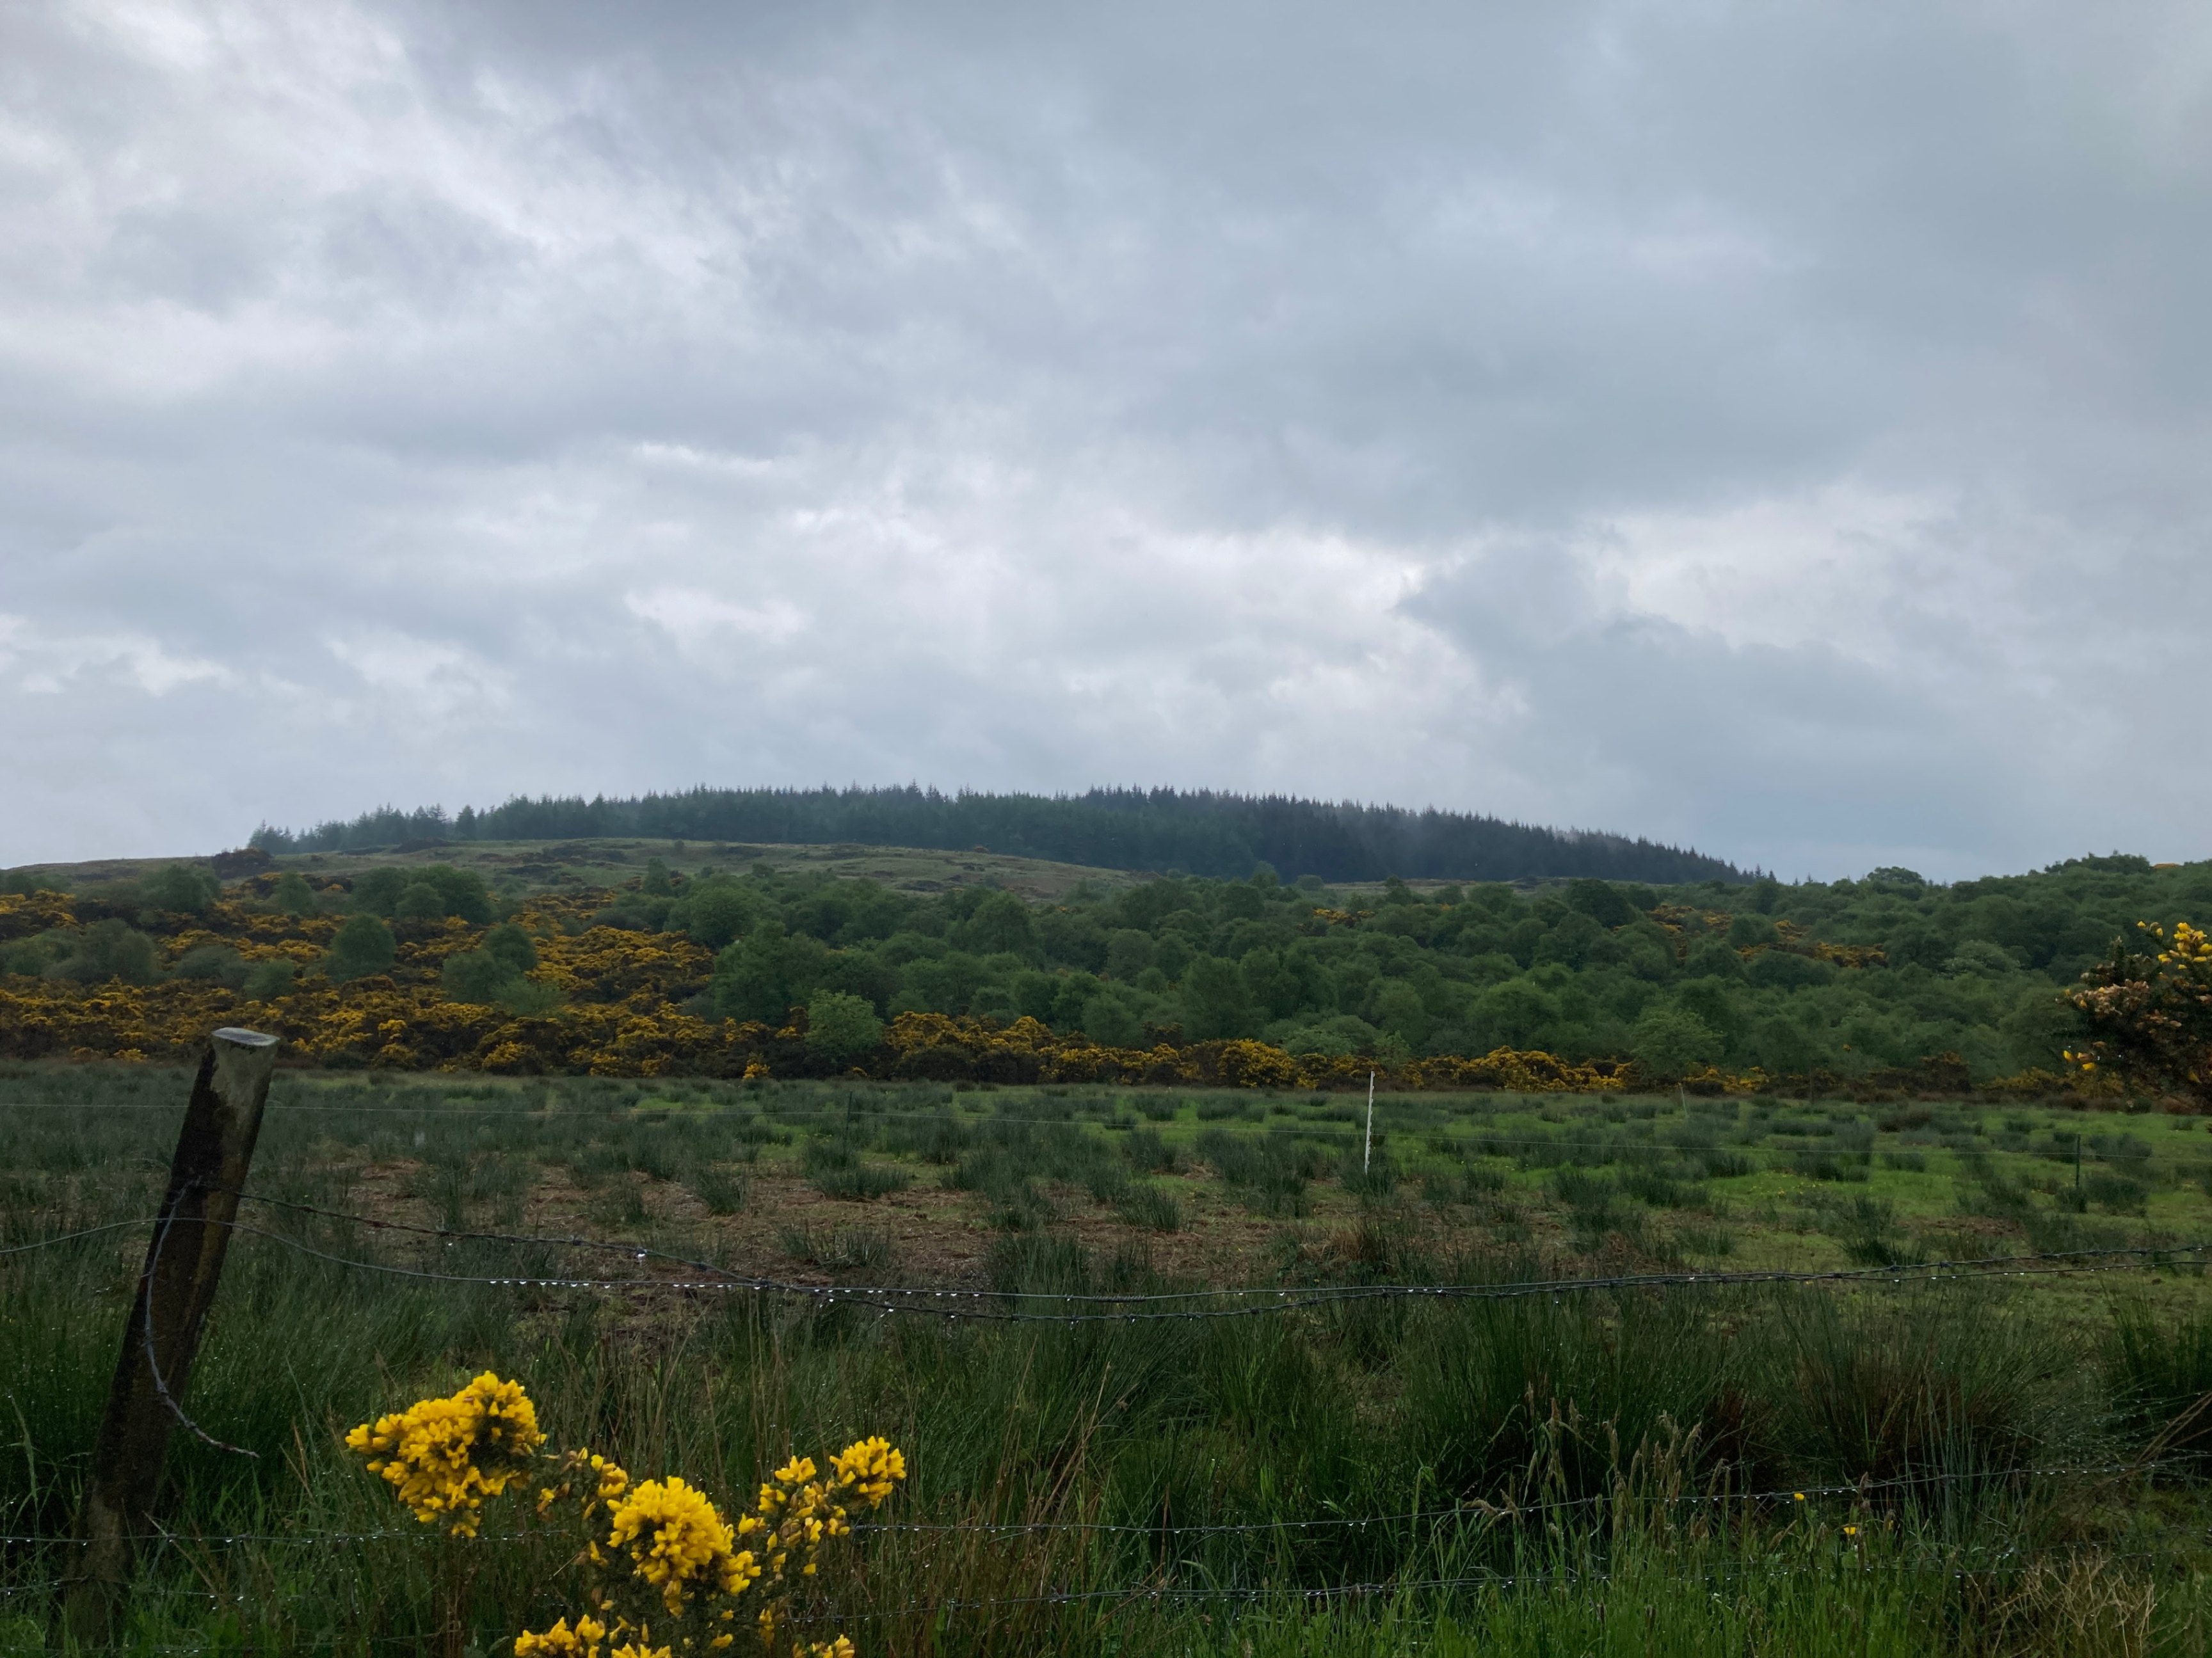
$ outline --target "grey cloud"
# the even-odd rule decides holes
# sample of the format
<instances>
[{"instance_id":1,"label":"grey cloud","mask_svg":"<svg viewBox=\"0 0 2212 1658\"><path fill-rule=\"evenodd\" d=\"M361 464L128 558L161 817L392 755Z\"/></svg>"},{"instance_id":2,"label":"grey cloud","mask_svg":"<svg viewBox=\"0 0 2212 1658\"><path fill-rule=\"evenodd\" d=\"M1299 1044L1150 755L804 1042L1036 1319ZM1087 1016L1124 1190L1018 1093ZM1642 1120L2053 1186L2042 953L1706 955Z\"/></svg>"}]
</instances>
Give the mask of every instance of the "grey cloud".
<instances>
[{"instance_id":1,"label":"grey cloud","mask_svg":"<svg viewBox=\"0 0 2212 1658\"><path fill-rule=\"evenodd\" d=\"M1956 708L1931 676L1881 671L1826 643L1739 643L1660 617L1607 611L1577 574L1576 555L1557 549L1514 549L1448 570L1407 602L1408 610L1464 642L1522 712L1498 747L1520 772L1575 780L1569 793L1584 813L1606 813L1630 790L1642 799L1651 830L1688 841L1758 847L1759 860L1787 875L1866 867L1888 859L1956 876L1959 846L1999 848L2016 859L2034 853L2013 825L2055 816L2009 756L1978 744L1971 710Z\"/></svg>"},{"instance_id":2,"label":"grey cloud","mask_svg":"<svg viewBox=\"0 0 2212 1658\"><path fill-rule=\"evenodd\" d=\"M1796 873L1903 860L1952 874L2116 843L2197 854L2212 784L2126 780L2203 744L2162 688L2206 616L2206 285L2212 33L2198 9L1586 3L1534 8L941 8L513 5L20 10L0 21L0 755L26 803L0 821L0 859L192 845L374 801L743 780L894 779L1017 787L1167 780L1432 802L1676 837ZM272 762L242 799L202 783L191 745L212 729L264 746Z\"/></svg>"}]
</instances>

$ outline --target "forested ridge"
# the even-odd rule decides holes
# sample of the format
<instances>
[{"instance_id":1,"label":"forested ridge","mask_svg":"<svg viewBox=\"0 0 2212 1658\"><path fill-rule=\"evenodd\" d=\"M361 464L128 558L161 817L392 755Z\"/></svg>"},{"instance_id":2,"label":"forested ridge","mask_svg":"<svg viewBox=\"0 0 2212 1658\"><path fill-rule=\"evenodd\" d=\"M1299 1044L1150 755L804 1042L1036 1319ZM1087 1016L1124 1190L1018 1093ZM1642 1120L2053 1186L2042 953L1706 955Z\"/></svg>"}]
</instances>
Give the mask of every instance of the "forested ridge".
<instances>
[{"instance_id":1,"label":"forested ridge","mask_svg":"<svg viewBox=\"0 0 2212 1658\"><path fill-rule=\"evenodd\" d=\"M1530 890L1499 883L1342 892L1310 876L1286 884L1264 865L1241 881L1180 876L1119 887L1086 882L1059 902L1032 903L995 886L915 894L867 880L708 863L684 874L654 863L623 887L545 890L445 865L380 866L351 875L266 871L223 889L205 872L177 865L141 884L0 901L0 985L21 1042L39 1052L167 1048L213 1019L293 1020L309 1050L376 1058L377 1031L404 1028L416 1058L475 1064L528 1035L544 1065L743 1064L744 1043L842 1021L839 1065L864 1054L901 1015L944 1016L1004 1029L1028 1018L1062 1038L1126 1053L1250 1038L1318 1066L1542 1052L1570 1064L1634 1061L1649 1078L1727 1073L1848 1079L1944 1062L1962 1082L2058 1071L2085 1029L2064 994L2144 921L2166 926L2212 913L2212 864L2160 866L2119 854L1944 887L1896 868L1835 884L1711 881L1669 888L1582 878ZM608 1047L599 1026L633 1031L635 1053Z\"/></svg>"},{"instance_id":2,"label":"forested ridge","mask_svg":"<svg viewBox=\"0 0 2212 1658\"><path fill-rule=\"evenodd\" d=\"M517 798L489 811L386 808L295 831L263 825L252 841L274 853L353 850L422 841L479 841L614 837L969 849L1107 868L1238 878L1262 861L1291 879L1308 874L1329 881L1374 881L1389 877L1498 881L1577 876L1662 884L1744 878L1734 865L1696 852L1621 835L1542 828L1475 814L1200 791L1097 789L1075 796L942 792L914 787L791 790L703 788L623 799Z\"/></svg>"},{"instance_id":3,"label":"forested ridge","mask_svg":"<svg viewBox=\"0 0 2212 1658\"><path fill-rule=\"evenodd\" d=\"M603 924L680 931L720 950L702 1005L730 1017L775 1020L824 988L860 995L885 1015L908 1010L1037 1020L1111 1045L1256 1036L1293 1054L1483 1054L1498 1048L1547 1051L1572 1060L1635 1058L1659 1077L1707 1067L1847 1077L1954 1054L1978 1079L2056 1068L2081 1027L2061 995L2142 920L2165 923L2212 910L2212 864L2159 868L2136 856L2078 859L2042 872L1939 885L1899 868L1832 884L1711 881L1674 889L1580 878L1532 895L1500 884L1449 886L1423 896L1394 881L1378 899L1339 896L1312 878L1283 884L1267 869L1243 881L1169 879L1042 907L980 889L932 899L900 896L864 881L716 879L626 894L599 915Z\"/></svg>"}]
</instances>

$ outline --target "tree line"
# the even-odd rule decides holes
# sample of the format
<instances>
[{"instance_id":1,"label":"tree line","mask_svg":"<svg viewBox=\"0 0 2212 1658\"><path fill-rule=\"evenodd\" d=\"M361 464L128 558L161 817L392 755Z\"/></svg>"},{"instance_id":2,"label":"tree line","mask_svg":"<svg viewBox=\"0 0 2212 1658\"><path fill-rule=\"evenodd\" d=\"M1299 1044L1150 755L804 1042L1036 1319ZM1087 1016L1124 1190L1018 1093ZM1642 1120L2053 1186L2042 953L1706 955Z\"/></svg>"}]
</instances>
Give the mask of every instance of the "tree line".
<instances>
[{"instance_id":1,"label":"tree line","mask_svg":"<svg viewBox=\"0 0 2212 1658\"><path fill-rule=\"evenodd\" d=\"M1100 867L1237 879L1262 862L1291 878L1309 874L1326 881L1374 881L1390 876L1499 882L1571 876L1662 884L1747 878L1734 865L1691 850L1611 834L1550 829L1468 813L1203 791L1095 789L1077 796L939 791L911 786L884 788L710 789L625 799L515 798L490 810L387 807L295 831L263 824L251 842L272 853L344 851L419 842L625 837L787 844L848 844L984 851Z\"/></svg>"}]
</instances>

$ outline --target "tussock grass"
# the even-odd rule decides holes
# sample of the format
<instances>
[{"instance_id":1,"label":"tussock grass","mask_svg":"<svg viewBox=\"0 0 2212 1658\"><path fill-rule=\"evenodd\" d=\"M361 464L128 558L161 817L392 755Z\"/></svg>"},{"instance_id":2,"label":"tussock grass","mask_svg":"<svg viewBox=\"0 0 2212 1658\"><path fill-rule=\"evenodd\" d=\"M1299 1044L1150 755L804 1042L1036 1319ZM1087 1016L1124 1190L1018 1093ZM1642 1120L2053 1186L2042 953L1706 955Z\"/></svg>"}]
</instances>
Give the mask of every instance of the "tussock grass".
<instances>
[{"instance_id":1,"label":"tussock grass","mask_svg":"<svg viewBox=\"0 0 2212 1658\"><path fill-rule=\"evenodd\" d=\"M871 1533L852 1627L866 1654L1400 1652L1937 1654L2203 1652L2209 1637L2199 1539L2212 1515L2196 1455L2212 1449L2212 1328L2192 1279L2160 1274L2114 1301L2050 1283L1645 1291L1344 1305L1246 1320L990 1325L886 1318L845 1305L422 1283L351 1271L240 1236L187 1404L212 1433L260 1454L248 1462L179 1435L129 1647L374 1654L430 1647L440 1620L439 1548L337 1449L345 1426L490 1368L526 1379L556 1439L601 1447L641 1474L681 1471L732 1499L791 1450L882 1430L914 1452L901 1520L956 1530ZM643 1238L675 1236L678 1187L744 1209L756 1157L824 1178L928 1161L1009 1216L980 1266L998 1297L1183 1291L1179 1192L1212 1168L1280 1246L1255 1282L1508 1283L1553 1275L1562 1216L1609 1250L1661 1226L1703 1254L1762 1239L1709 1168L1752 1122L1717 1101L1682 1142L1632 1112L1555 1127L1604 1138L1599 1163L1555 1142L1527 1163L1435 1115L1389 1139L1394 1181L1327 1220L1297 1211L1346 1175L1334 1102L1247 1122L1147 1114L1072 1094L1052 1121L1025 1094L694 1086L680 1098L630 1084L471 1085L478 1117L447 1116L442 1085L363 1078L310 1096L353 1112L272 1115L254 1177L258 1190L343 1209L368 1174L331 1149L384 1147L427 1218L495 1222L535 1164L590 1172L590 1203ZM0 1260L0 1533L58 1540L74 1513L145 1236L127 1230ZM181 1093L171 1075L52 1072L87 1109L0 1115L0 1243L152 1212ZM269 1213L255 1221L351 1258L522 1279L561 1278L581 1261L553 1248L385 1236L314 1216ZM1831 1260L1916 1248L1948 1214L1887 1185L1819 1181L1785 1200ZM552 1546L528 1541L485 1547L465 1617L480 1651L551 1616ZM1961 1197L2050 1227L2136 1224L2061 1209L2035 1178L2072 1183L2070 1169L1971 1136ZM0 1649L38 1649L66 1545L0 1544ZM900 1272L889 1230L861 1222L785 1229L791 1258L848 1281ZM1090 1197L1152 1232L1150 1243L1091 1246L1060 1226ZM2188 1195L2154 1161L2134 1168L2154 1206ZM1470 1218L1501 1231L1540 1219L1543 1246L1498 1247ZM963 1527L1078 1522L1127 1529L988 1533Z\"/></svg>"}]
</instances>

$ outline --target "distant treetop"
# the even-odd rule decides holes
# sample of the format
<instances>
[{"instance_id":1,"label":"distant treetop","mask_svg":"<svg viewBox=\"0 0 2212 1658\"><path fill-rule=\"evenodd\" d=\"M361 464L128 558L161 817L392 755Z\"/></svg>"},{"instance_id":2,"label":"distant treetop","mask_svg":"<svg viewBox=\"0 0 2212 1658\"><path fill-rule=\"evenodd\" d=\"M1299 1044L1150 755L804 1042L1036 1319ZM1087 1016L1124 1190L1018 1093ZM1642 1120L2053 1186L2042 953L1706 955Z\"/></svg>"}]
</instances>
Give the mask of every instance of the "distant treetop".
<instances>
[{"instance_id":1,"label":"distant treetop","mask_svg":"<svg viewBox=\"0 0 2212 1658\"><path fill-rule=\"evenodd\" d=\"M434 805L404 812L391 806L298 831L261 826L250 843L273 853L355 850L421 842L635 837L789 844L848 844L987 852L1100 867L1243 878L1264 864L1288 881L1311 875L1330 882L1404 878L1488 881L1577 877L1667 885L1750 878L1731 864L1691 850L1607 833L1549 829L1468 813L1168 789L1095 789L1077 796L956 793L908 787L792 790L705 788L625 799L518 797L482 813L466 806L455 817Z\"/></svg>"}]
</instances>

